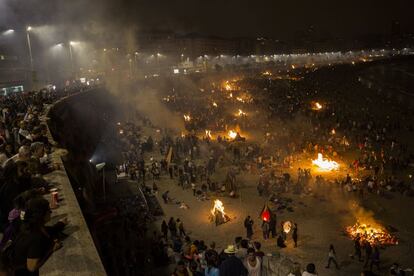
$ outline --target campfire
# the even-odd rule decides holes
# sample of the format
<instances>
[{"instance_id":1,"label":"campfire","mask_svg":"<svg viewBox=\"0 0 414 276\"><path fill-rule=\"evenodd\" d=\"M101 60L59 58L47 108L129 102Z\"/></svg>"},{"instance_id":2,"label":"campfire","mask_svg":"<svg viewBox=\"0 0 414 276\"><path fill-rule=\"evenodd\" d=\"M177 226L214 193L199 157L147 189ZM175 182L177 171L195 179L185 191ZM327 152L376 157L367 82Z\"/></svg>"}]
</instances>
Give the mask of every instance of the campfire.
<instances>
[{"instance_id":1,"label":"campfire","mask_svg":"<svg viewBox=\"0 0 414 276\"><path fill-rule=\"evenodd\" d=\"M239 117L243 116L247 116L247 113L244 112L240 109L238 109L238 111L235 115Z\"/></svg>"},{"instance_id":2,"label":"campfire","mask_svg":"<svg viewBox=\"0 0 414 276\"><path fill-rule=\"evenodd\" d=\"M361 223L358 221L352 226L348 226L346 229L346 233L351 239L355 239L360 236L360 242L367 241L372 245L376 244L383 245L398 245L398 239L387 231L385 228L379 225L365 223Z\"/></svg>"},{"instance_id":3,"label":"campfire","mask_svg":"<svg viewBox=\"0 0 414 276\"><path fill-rule=\"evenodd\" d=\"M230 219L230 218L224 211L224 207L222 201L221 201L217 199L215 200L214 201L214 205L212 210L211 211L211 221L215 222L216 226L223 224L229 221Z\"/></svg>"},{"instance_id":4,"label":"campfire","mask_svg":"<svg viewBox=\"0 0 414 276\"><path fill-rule=\"evenodd\" d=\"M314 110L320 110L324 107L318 102L313 102L311 108Z\"/></svg>"},{"instance_id":5,"label":"campfire","mask_svg":"<svg viewBox=\"0 0 414 276\"><path fill-rule=\"evenodd\" d=\"M192 119L191 118L190 115L183 115L185 121L188 122Z\"/></svg>"},{"instance_id":6,"label":"campfire","mask_svg":"<svg viewBox=\"0 0 414 276\"><path fill-rule=\"evenodd\" d=\"M318 167L319 170L324 171L329 171L338 170L339 168L339 164L336 162L332 160L326 159L328 158L323 158L323 155L320 153L318 153L318 158L314 160L312 160L312 164Z\"/></svg>"},{"instance_id":7,"label":"campfire","mask_svg":"<svg viewBox=\"0 0 414 276\"><path fill-rule=\"evenodd\" d=\"M233 130L230 130L228 133L229 138L234 139L237 137L237 132Z\"/></svg>"},{"instance_id":8,"label":"campfire","mask_svg":"<svg viewBox=\"0 0 414 276\"><path fill-rule=\"evenodd\" d=\"M212 139L211 130L205 130L205 136L210 139Z\"/></svg>"},{"instance_id":9,"label":"campfire","mask_svg":"<svg viewBox=\"0 0 414 276\"><path fill-rule=\"evenodd\" d=\"M287 234L291 231L292 227L292 223L289 221L287 221L283 223L283 231Z\"/></svg>"}]
</instances>

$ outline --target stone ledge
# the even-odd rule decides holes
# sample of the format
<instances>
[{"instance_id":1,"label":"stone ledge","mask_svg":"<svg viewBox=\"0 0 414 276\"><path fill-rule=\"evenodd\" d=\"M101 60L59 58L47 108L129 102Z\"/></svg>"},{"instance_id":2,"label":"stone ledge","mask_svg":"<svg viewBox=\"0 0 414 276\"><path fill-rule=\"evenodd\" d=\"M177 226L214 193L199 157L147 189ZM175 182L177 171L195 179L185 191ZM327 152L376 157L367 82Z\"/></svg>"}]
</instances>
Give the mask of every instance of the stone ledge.
<instances>
[{"instance_id":1,"label":"stone ledge","mask_svg":"<svg viewBox=\"0 0 414 276\"><path fill-rule=\"evenodd\" d=\"M53 210L51 223L54 223L60 219L65 218L69 219L69 224L63 232L69 236L63 242L63 247L59 250L53 253L48 260L40 270L40 275L58 276L63 275L106 275L106 273L83 215L61 159L62 154L64 154L65 150L55 148L51 155L52 163L56 165L59 169L43 176L53 187L58 189L60 201L59 207ZM48 130L49 139L53 145L55 145L49 129ZM47 125L48 118L45 116L40 120ZM47 114L52 106L46 107L46 114ZM71 97L71 96L59 100L61 101ZM47 195L47 199L50 200L50 195Z\"/></svg>"}]
</instances>

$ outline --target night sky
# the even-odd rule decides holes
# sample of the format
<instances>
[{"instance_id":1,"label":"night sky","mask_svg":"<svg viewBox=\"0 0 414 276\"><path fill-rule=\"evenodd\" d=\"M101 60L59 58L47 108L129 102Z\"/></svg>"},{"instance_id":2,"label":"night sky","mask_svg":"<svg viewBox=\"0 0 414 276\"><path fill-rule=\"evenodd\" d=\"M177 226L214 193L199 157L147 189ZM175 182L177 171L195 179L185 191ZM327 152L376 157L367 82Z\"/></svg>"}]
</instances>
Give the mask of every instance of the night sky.
<instances>
[{"instance_id":1,"label":"night sky","mask_svg":"<svg viewBox=\"0 0 414 276\"><path fill-rule=\"evenodd\" d=\"M325 0L303 1L295 0L284 1L276 0L138 0L5 0L0 0L0 25L4 29L10 25L15 26L31 24L60 23L74 27L82 26L96 22L101 25L120 28L134 26L142 30L171 30L184 33L194 32L228 37L243 36L264 36L285 39L293 38L300 31L307 30L311 24L320 36L349 37L363 34L390 33L392 20L399 20L403 32L414 32L414 21L412 17L414 6L414 0L379 0L375 1L357 0L339 1Z\"/></svg>"}]
</instances>

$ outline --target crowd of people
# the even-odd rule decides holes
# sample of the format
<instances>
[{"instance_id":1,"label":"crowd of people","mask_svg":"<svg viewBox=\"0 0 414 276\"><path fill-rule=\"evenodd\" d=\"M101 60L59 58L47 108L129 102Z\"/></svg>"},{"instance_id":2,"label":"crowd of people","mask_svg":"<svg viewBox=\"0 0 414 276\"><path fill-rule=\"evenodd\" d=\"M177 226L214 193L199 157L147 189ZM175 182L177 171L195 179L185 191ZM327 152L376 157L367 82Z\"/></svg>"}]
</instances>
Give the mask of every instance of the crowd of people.
<instances>
[{"instance_id":1,"label":"crowd of people","mask_svg":"<svg viewBox=\"0 0 414 276\"><path fill-rule=\"evenodd\" d=\"M59 168L50 160L50 154L53 150L53 146L48 137L48 130L46 124L41 117L45 115L46 106L63 97L79 91L78 87L56 91L44 89L38 92L23 92L0 96L0 224L1 240L0 244L1 266L0 275L39 275L39 269L47 260L52 253L62 247L62 237L61 232L69 220L64 219L51 226L44 226L51 218L52 208L58 207L55 201L52 205L44 197L50 194L53 186L45 180L43 176Z\"/></svg>"},{"instance_id":2,"label":"crowd of people","mask_svg":"<svg viewBox=\"0 0 414 276\"><path fill-rule=\"evenodd\" d=\"M283 203L281 195L285 193L308 194L317 193L319 187L340 188L343 192L358 195L361 201L367 200L363 195L368 192L374 196L386 196L398 191L402 196L412 196L414 191L412 178L405 175L413 161L413 156L410 151L411 145L399 137L413 131L412 122L408 119L411 109L391 97L383 97L380 91L369 90L359 95L358 101L348 91L356 88L348 79L356 77L354 69L346 66L335 70L344 72L335 74L340 80L331 78L331 68L310 74L287 75L284 79L259 78L255 76L239 78L221 85L222 79L203 86L197 91L188 92L188 84L172 81L167 86L174 87L162 97L167 107L185 116L185 131L177 134L161 129L161 139L156 141L150 136L141 139L140 153L145 149L150 157L146 164L142 154L130 158L127 164L131 177L145 183L149 178L152 182L151 192L158 193L159 189L157 183L163 175L175 180L182 189L189 189L198 200L207 200L213 195L237 197L242 184L238 177L240 172L256 174L259 178L257 189L259 196L268 197L270 202L277 202L271 210L274 215L281 209L291 210L287 203ZM344 178L328 179L319 175L313 175L307 167L297 168L297 178L292 173L293 164L315 157L319 152L343 163L348 174ZM172 229L169 222L163 229L161 251L168 252L169 247L184 256L184 247L175 245L182 238L181 244L192 243L198 252L203 252L203 245L199 248L199 241L186 240L185 234L180 235L174 230L170 233L171 239L168 243L167 232ZM276 237L276 244L282 249L285 245L286 238L282 231L276 232L276 219L261 223L264 239ZM188 271L205 273L204 260L197 262L179 259L175 275L185 275ZM365 276L375 269L380 270L379 248L373 245L372 253L364 259ZM333 264L339 269L334 246L330 245L328 252L327 269ZM161 197L165 204L174 203L179 204L167 188ZM227 169L225 179L217 179L216 170L223 167ZM297 247L298 235L296 222L292 228L294 243ZM376 112L379 104L390 110L386 113ZM247 242L251 237L248 224L245 222ZM233 128L237 133L237 137L230 137L227 132ZM315 270L311 264L305 272L311 275ZM401 125L401 114L407 118L407 125ZM320 101L322 108L313 108L315 101ZM257 249L253 243L249 247L252 252ZM220 260L214 267L220 271ZM241 247L236 243L233 248L237 251ZM241 110L236 115L230 110ZM240 261L246 263L245 255ZM338 87L338 82L346 84ZM163 157L156 160L157 154Z\"/></svg>"}]
</instances>

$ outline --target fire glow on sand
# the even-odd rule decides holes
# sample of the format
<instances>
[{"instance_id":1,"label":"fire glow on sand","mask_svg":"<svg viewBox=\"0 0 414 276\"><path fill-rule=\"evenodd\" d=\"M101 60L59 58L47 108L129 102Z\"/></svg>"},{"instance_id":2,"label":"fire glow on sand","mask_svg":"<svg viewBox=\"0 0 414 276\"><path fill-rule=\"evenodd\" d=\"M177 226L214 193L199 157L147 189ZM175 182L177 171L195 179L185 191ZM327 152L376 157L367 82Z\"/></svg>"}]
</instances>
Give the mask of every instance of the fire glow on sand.
<instances>
[{"instance_id":1,"label":"fire glow on sand","mask_svg":"<svg viewBox=\"0 0 414 276\"><path fill-rule=\"evenodd\" d=\"M211 208L211 221L215 222L216 226L227 222L230 220L230 217L225 213L224 208L222 201L221 201L217 199L215 200L214 201L214 205L212 210Z\"/></svg>"},{"instance_id":2,"label":"fire glow on sand","mask_svg":"<svg viewBox=\"0 0 414 276\"><path fill-rule=\"evenodd\" d=\"M323 155L320 153L318 153L318 158L313 160L312 159L312 164L318 167L319 170L324 171L329 171L338 170L339 168L339 164L336 162L332 160L326 159L328 158L323 158Z\"/></svg>"}]
</instances>

